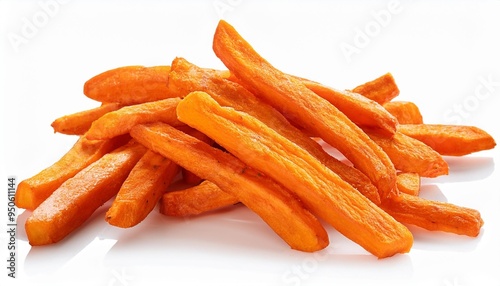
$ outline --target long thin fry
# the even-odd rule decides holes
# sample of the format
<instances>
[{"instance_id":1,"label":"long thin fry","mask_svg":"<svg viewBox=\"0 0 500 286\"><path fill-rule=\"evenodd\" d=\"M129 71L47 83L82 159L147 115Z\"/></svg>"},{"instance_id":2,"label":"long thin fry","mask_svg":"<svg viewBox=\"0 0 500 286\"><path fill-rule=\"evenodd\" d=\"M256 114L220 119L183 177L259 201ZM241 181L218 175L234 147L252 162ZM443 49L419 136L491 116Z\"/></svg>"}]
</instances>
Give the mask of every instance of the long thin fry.
<instances>
[{"instance_id":1,"label":"long thin fry","mask_svg":"<svg viewBox=\"0 0 500 286\"><path fill-rule=\"evenodd\" d=\"M255 118L245 113L229 108L220 107L209 95L203 92L192 92L176 107L179 119L194 128L200 130L248 165L264 173L295 193L311 211L329 223L346 236L376 256L381 258L408 251L412 244L412 235L407 229L357 191L306 151L273 130Z\"/></svg>"},{"instance_id":2,"label":"long thin fry","mask_svg":"<svg viewBox=\"0 0 500 286\"><path fill-rule=\"evenodd\" d=\"M74 145L56 162L35 175L20 182L16 191L15 200L17 206L24 209L33 210L37 207L55 191L60 185L86 167L99 159L104 155L121 145L125 144L130 137L128 135L106 140L89 140L84 137L80 137Z\"/></svg>"},{"instance_id":3,"label":"long thin fry","mask_svg":"<svg viewBox=\"0 0 500 286\"><path fill-rule=\"evenodd\" d=\"M105 217L106 221L112 225L124 228L132 227L144 220L157 204L163 194L167 189L179 170L178 166L172 161L153 151L148 150L138 162L131 171L129 175L122 185Z\"/></svg>"},{"instance_id":4,"label":"long thin fry","mask_svg":"<svg viewBox=\"0 0 500 286\"><path fill-rule=\"evenodd\" d=\"M55 243L61 240L84 223L92 214L99 207L115 195L133 167L146 151L145 147L137 143L132 142L107 154L81 171L72 178L63 183L51 196L36 208L26 221L25 227L29 242L33 246Z\"/></svg>"},{"instance_id":5,"label":"long thin fry","mask_svg":"<svg viewBox=\"0 0 500 286\"><path fill-rule=\"evenodd\" d=\"M181 98L169 98L167 99L161 100L123 107L120 109L106 114L97 120L93 122L91 127L85 135L89 139L108 139L120 135L128 133L132 127L138 124L157 122L163 122L175 126L179 126L183 124L177 120L175 109Z\"/></svg>"},{"instance_id":6,"label":"long thin fry","mask_svg":"<svg viewBox=\"0 0 500 286\"><path fill-rule=\"evenodd\" d=\"M457 234L470 236L474 237L478 235L483 224L483 221L480 214L477 210L458 206L448 203L429 200L416 196L400 193L398 197L394 197L386 201L383 207L386 211L399 221L406 224L410 224L418 226L428 230L449 232Z\"/></svg>"},{"instance_id":7,"label":"long thin fry","mask_svg":"<svg viewBox=\"0 0 500 286\"><path fill-rule=\"evenodd\" d=\"M215 184L206 180L196 186L194 186L187 189L165 193L162 197L160 203L160 213L170 216L192 216L226 207L232 205L236 204L240 201L236 197L222 190Z\"/></svg>"},{"instance_id":8,"label":"long thin fry","mask_svg":"<svg viewBox=\"0 0 500 286\"><path fill-rule=\"evenodd\" d=\"M162 123L156 123L148 126L142 125L135 126L131 131L131 136L149 148L159 153L175 162L180 166L189 170L204 179L211 181L227 192L233 195L240 201L257 214L293 249L310 252L322 249L329 244L328 235L318 220L307 210L303 206L301 202L282 187L266 176L249 167L233 156L209 145L174 128Z\"/></svg>"},{"instance_id":9,"label":"long thin fry","mask_svg":"<svg viewBox=\"0 0 500 286\"><path fill-rule=\"evenodd\" d=\"M53 121L51 125L55 132L70 135L83 135L90 127L93 122L105 114L109 112L114 111L120 108L122 106L118 103L106 103L96 108L91 109L78 112L60 117Z\"/></svg>"},{"instance_id":10,"label":"long thin fry","mask_svg":"<svg viewBox=\"0 0 500 286\"><path fill-rule=\"evenodd\" d=\"M475 126L452 125L432 124L418 124L416 125L401 125L399 129L400 132L408 136L421 141L443 155L454 156L461 156L477 152L494 148L496 143L492 136L485 131Z\"/></svg>"},{"instance_id":11,"label":"long thin fry","mask_svg":"<svg viewBox=\"0 0 500 286\"><path fill-rule=\"evenodd\" d=\"M351 91L358 93L368 98L377 102L382 105L390 101L394 98L399 95L400 92L391 73L386 73L378 78L358 86Z\"/></svg>"},{"instance_id":12,"label":"long thin fry","mask_svg":"<svg viewBox=\"0 0 500 286\"><path fill-rule=\"evenodd\" d=\"M423 124L423 118L418 107L415 103L407 101L391 101L384 104L383 107L390 113L395 117L396 117L399 124Z\"/></svg>"},{"instance_id":13,"label":"long thin fry","mask_svg":"<svg viewBox=\"0 0 500 286\"><path fill-rule=\"evenodd\" d=\"M106 71L91 78L84 84L84 94L90 98L102 102L116 102L125 105L131 105L173 97L169 95L166 85L170 68L169 66L155 66L151 67L137 66L125 66Z\"/></svg>"},{"instance_id":14,"label":"long thin fry","mask_svg":"<svg viewBox=\"0 0 500 286\"><path fill-rule=\"evenodd\" d=\"M368 136L333 105L310 90L298 80L276 69L258 54L238 33L234 28L225 21L220 20L214 36L213 47L216 54L228 68L234 74L252 91L263 98L293 122L302 127L311 131L336 148L358 169L366 175L378 189L381 199L397 194L396 181L396 172L392 163L389 158L378 145L373 142Z\"/></svg>"},{"instance_id":15,"label":"long thin fry","mask_svg":"<svg viewBox=\"0 0 500 286\"><path fill-rule=\"evenodd\" d=\"M262 101L240 85L231 81L222 78L218 71L200 68L181 58L176 58L172 63L169 78L169 87L173 93L183 97L189 93L195 91L203 91L209 94L222 106L228 106L252 115L288 139L305 149L329 168L371 200L376 203L380 203L380 198L377 190L371 182L368 177L356 169L343 163L326 153L320 145L288 122L284 116L275 109Z\"/></svg>"}]
</instances>

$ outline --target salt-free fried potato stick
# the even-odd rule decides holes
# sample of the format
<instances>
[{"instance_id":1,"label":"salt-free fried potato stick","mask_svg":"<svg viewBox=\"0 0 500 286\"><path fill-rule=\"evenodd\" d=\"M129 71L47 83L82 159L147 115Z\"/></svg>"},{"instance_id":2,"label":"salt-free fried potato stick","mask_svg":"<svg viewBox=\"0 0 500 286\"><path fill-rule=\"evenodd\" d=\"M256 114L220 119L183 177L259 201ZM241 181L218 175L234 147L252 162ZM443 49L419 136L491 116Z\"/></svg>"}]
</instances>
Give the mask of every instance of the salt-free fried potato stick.
<instances>
[{"instance_id":1,"label":"salt-free fried potato stick","mask_svg":"<svg viewBox=\"0 0 500 286\"><path fill-rule=\"evenodd\" d=\"M33 210L41 204L46 199L62 184L67 180L92 163L100 159L103 155L124 144L131 138L127 135L107 140L89 140L84 137L80 137L72 147L56 162L35 175L20 182L17 189L15 197L15 202L18 207Z\"/></svg>"},{"instance_id":2,"label":"salt-free fried potato stick","mask_svg":"<svg viewBox=\"0 0 500 286\"><path fill-rule=\"evenodd\" d=\"M325 141L340 151L353 165L367 176L378 189L382 200L397 193L396 182L396 172L388 155L358 127L333 105L310 90L299 80L280 71L275 68L258 54L238 33L231 25L220 19L214 36L213 47L215 53L232 73L251 91L260 96L277 109L291 121L319 136Z\"/></svg>"},{"instance_id":3,"label":"salt-free fried potato stick","mask_svg":"<svg viewBox=\"0 0 500 286\"><path fill-rule=\"evenodd\" d=\"M133 167L146 151L145 147L133 141L105 155L62 184L57 190L52 193L48 199L38 206L28 218L25 224L26 233L30 244L34 246L55 243L61 240L84 223L94 212L98 208L115 195Z\"/></svg>"},{"instance_id":4,"label":"salt-free fried potato stick","mask_svg":"<svg viewBox=\"0 0 500 286\"><path fill-rule=\"evenodd\" d=\"M424 143L432 148L442 155L455 156L461 156L477 152L494 148L496 143L492 136L485 131L475 126L452 125L432 124L418 124L416 125L402 125L399 129L400 132L408 136L416 139Z\"/></svg>"},{"instance_id":5,"label":"salt-free fried potato stick","mask_svg":"<svg viewBox=\"0 0 500 286\"><path fill-rule=\"evenodd\" d=\"M175 109L181 98L169 98L166 99L123 107L118 110L108 113L92 123L91 127L85 135L89 139L108 139L120 135L128 133L132 127L139 124L155 122L163 122L175 126L183 125L177 118Z\"/></svg>"},{"instance_id":6,"label":"salt-free fried potato stick","mask_svg":"<svg viewBox=\"0 0 500 286\"><path fill-rule=\"evenodd\" d=\"M418 107L415 103L407 101L391 101L384 104L383 107L396 118L399 124L423 124L423 118Z\"/></svg>"},{"instance_id":7,"label":"salt-free fried potato stick","mask_svg":"<svg viewBox=\"0 0 500 286\"><path fill-rule=\"evenodd\" d=\"M154 208L177 174L179 169L175 163L154 151L148 150L132 169L129 175L122 185L105 217L106 221L110 224L119 227L126 228L134 226L143 221Z\"/></svg>"},{"instance_id":8,"label":"salt-free fried potato stick","mask_svg":"<svg viewBox=\"0 0 500 286\"><path fill-rule=\"evenodd\" d=\"M479 233L483 223L480 213L476 210L444 202L429 200L420 197L407 194L400 192L399 196L391 198L383 203L383 207L388 213L402 223L415 225L428 230L449 232L462 235L476 237Z\"/></svg>"},{"instance_id":9,"label":"salt-free fried potato stick","mask_svg":"<svg viewBox=\"0 0 500 286\"><path fill-rule=\"evenodd\" d=\"M78 112L60 117L53 121L51 125L53 127L54 131L62 134L73 135L82 135L87 132L93 122L105 114L112 111L119 109L121 105L117 103L106 103L96 108L91 109Z\"/></svg>"},{"instance_id":10,"label":"salt-free fried potato stick","mask_svg":"<svg viewBox=\"0 0 500 286\"><path fill-rule=\"evenodd\" d=\"M84 83L84 94L90 98L102 102L116 102L125 105L130 105L163 99L171 97L166 86L170 66L155 66L151 67L137 66L125 66L106 71L91 78Z\"/></svg>"},{"instance_id":11,"label":"salt-free fried potato stick","mask_svg":"<svg viewBox=\"0 0 500 286\"><path fill-rule=\"evenodd\" d=\"M223 191L215 184L206 180L197 185L183 190L168 192L162 196L160 203L160 213L170 216L192 216L226 207L239 203L238 199L229 193Z\"/></svg>"},{"instance_id":12,"label":"salt-free fried potato stick","mask_svg":"<svg viewBox=\"0 0 500 286\"><path fill-rule=\"evenodd\" d=\"M177 110L179 119L194 128L206 134L223 147L248 165L262 172L295 193L312 212L330 224L343 234L379 258L387 257L399 253L409 252L413 241L412 235L406 227L399 223L334 173L306 151L295 144L247 113L237 111L228 107L222 107L205 92L192 92L179 103Z\"/></svg>"},{"instance_id":13,"label":"salt-free fried potato stick","mask_svg":"<svg viewBox=\"0 0 500 286\"><path fill-rule=\"evenodd\" d=\"M398 131L391 139L366 129L367 134L385 151L392 161L396 169L403 172L410 172L419 174L422 177L427 177L431 178L443 175L447 175L449 172L448 164L440 154L425 144Z\"/></svg>"},{"instance_id":14,"label":"salt-free fried potato stick","mask_svg":"<svg viewBox=\"0 0 500 286\"><path fill-rule=\"evenodd\" d=\"M172 63L169 78L169 88L173 94L183 97L189 93L195 91L203 91L209 94L222 106L228 106L247 113L255 117L283 136L297 144L309 152L329 168L371 200L376 203L380 203L380 198L377 190L366 175L356 169L341 162L327 153L319 144L288 122L286 118L274 108L267 104L255 96L239 84L225 79L221 77L220 72L212 70L200 68L181 58L176 58Z\"/></svg>"},{"instance_id":15,"label":"salt-free fried potato stick","mask_svg":"<svg viewBox=\"0 0 500 286\"><path fill-rule=\"evenodd\" d=\"M399 95L400 91L391 73L387 73L377 78L358 86L351 91L362 95L368 98L377 102L382 105L390 101L394 98Z\"/></svg>"},{"instance_id":16,"label":"salt-free fried potato stick","mask_svg":"<svg viewBox=\"0 0 500 286\"><path fill-rule=\"evenodd\" d=\"M231 194L261 217L291 248L302 251L311 252L325 248L329 242L327 233L317 218L304 208L301 202L281 186L266 176L249 167L232 155L221 150L213 147L166 124L160 123L146 125L138 125L131 130L131 136L150 149L159 153L199 176L216 184L223 190Z\"/></svg>"}]
</instances>

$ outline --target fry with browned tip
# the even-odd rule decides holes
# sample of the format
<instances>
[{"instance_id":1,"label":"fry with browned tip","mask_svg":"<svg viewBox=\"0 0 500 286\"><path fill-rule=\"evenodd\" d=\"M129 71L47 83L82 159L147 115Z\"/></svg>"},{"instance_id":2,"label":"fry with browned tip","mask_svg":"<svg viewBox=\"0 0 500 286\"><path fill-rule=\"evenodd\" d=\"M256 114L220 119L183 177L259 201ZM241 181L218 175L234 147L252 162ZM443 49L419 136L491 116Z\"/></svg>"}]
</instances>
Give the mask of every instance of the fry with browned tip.
<instances>
[{"instance_id":1,"label":"fry with browned tip","mask_svg":"<svg viewBox=\"0 0 500 286\"><path fill-rule=\"evenodd\" d=\"M104 156L81 171L73 177L65 182L46 200L36 208L26 221L25 227L29 242L33 246L55 243L61 240L84 223L94 212L98 208L115 195L133 167L146 151L146 147L132 141L128 144L123 146Z\"/></svg>"},{"instance_id":2,"label":"fry with browned tip","mask_svg":"<svg viewBox=\"0 0 500 286\"><path fill-rule=\"evenodd\" d=\"M259 55L238 33L231 25L220 19L213 40L213 48L216 54L231 72L235 74L248 89L264 99L277 109L291 121L319 136L328 143L338 149L353 165L367 176L378 189L382 200L393 195L397 194L396 181L396 171L390 159L377 144L370 139L364 132L328 101L322 98L306 87L301 81L278 70Z\"/></svg>"},{"instance_id":3,"label":"fry with browned tip","mask_svg":"<svg viewBox=\"0 0 500 286\"><path fill-rule=\"evenodd\" d=\"M209 145L170 126L162 123L157 123L148 125L138 125L131 129L131 136L149 148L168 158L202 178L211 181L227 192L233 195L241 202L257 214L293 249L309 252L320 250L327 246L329 242L327 233L318 220L304 207L300 201L281 186L268 177L249 167L232 155Z\"/></svg>"},{"instance_id":4,"label":"fry with browned tip","mask_svg":"<svg viewBox=\"0 0 500 286\"><path fill-rule=\"evenodd\" d=\"M205 92L192 92L179 103L177 110L179 119L194 128L204 133L248 165L262 172L284 186L298 196L312 212L330 224L343 234L379 258L387 257L399 253L409 252L413 241L412 236L408 229L399 223L373 203L306 151L248 114L229 108L222 107Z\"/></svg>"}]
</instances>

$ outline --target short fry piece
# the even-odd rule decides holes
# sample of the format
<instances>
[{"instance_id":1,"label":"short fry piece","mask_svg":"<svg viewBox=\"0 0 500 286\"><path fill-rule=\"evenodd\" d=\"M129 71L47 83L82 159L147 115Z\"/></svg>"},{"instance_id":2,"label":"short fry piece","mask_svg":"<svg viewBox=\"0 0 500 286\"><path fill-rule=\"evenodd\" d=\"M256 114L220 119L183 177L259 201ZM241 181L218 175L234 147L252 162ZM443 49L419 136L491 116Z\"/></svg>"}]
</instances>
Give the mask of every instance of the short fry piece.
<instances>
[{"instance_id":1,"label":"short fry piece","mask_svg":"<svg viewBox=\"0 0 500 286\"><path fill-rule=\"evenodd\" d=\"M137 125L131 131L131 136L149 148L159 153L175 162L180 166L189 170L204 179L211 181L216 184L223 190L233 195L240 201L257 214L293 249L309 252L320 250L327 246L329 242L327 233L318 220L293 196L286 190L266 176L252 169L230 154L215 148L168 125L161 123L147 125Z\"/></svg>"},{"instance_id":2,"label":"short fry piece","mask_svg":"<svg viewBox=\"0 0 500 286\"><path fill-rule=\"evenodd\" d=\"M106 71L91 78L84 85L84 94L90 98L102 102L116 102L125 105L129 105L136 104L168 98L170 98L167 87L166 88L170 66L155 66L151 67L137 66L125 66Z\"/></svg>"},{"instance_id":3,"label":"short fry piece","mask_svg":"<svg viewBox=\"0 0 500 286\"><path fill-rule=\"evenodd\" d=\"M46 168L37 174L20 182L16 192L15 202L18 207L33 210L41 204L46 199L64 182L92 163L96 161L109 152L121 145L125 144L130 137L128 135L107 140L89 140L84 137L80 137L74 145L56 162L52 165Z\"/></svg>"},{"instance_id":4,"label":"short fry piece","mask_svg":"<svg viewBox=\"0 0 500 286\"><path fill-rule=\"evenodd\" d=\"M496 143L492 136L485 131L475 126L452 125L430 124L419 124L417 125L401 125L398 130L402 133L408 136L416 139L424 143L432 148L442 155L453 156L461 156L477 152L494 148Z\"/></svg>"},{"instance_id":5,"label":"short fry piece","mask_svg":"<svg viewBox=\"0 0 500 286\"><path fill-rule=\"evenodd\" d=\"M196 186L194 186L187 189L164 193L160 202L160 213L170 216L187 216L196 215L236 204L240 201L237 198L229 193L223 191L214 183L206 180Z\"/></svg>"},{"instance_id":6,"label":"short fry piece","mask_svg":"<svg viewBox=\"0 0 500 286\"><path fill-rule=\"evenodd\" d=\"M29 242L33 246L55 243L61 240L85 222L95 210L115 195L133 167L145 152L146 148L138 143L132 142L107 154L81 171L72 178L63 183L51 196L36 208L26 221L25 227Z\"/></svg>"},{"instance_id":7,"label":"short fry piece","mask_svg":"<svg viewBox=\"0 0 500 286\"><path fill-rule=\"evenodd\" d=\"M399 191L410 195L418 196L420 192L420 176L416 173L399 173L397 176L397 186Z\"/></svg>"},{"instance_id":8,"label":"short fry piece","mask_svg":"<svg viewBox=\"0 0 500 286\"><path fill-rule=\"evenodd\" d=\"M251 91L272 105L291 121L318 136L337 149L358 169L368 176L379 192L381 200L397 193L396 182L396 172L392 163L387 155L357 126L333 105L310 90L299 80L280 71L275 68L258 54L238 33L232 26L223 20L220 20L213 39L213 50L230 71Z\"/></svg>"},{"instance_id":9,"label":"short fry piece","mask_svg":"<svg viewBox=\"0 0 500 286\"><path fill-rule=\"evenodd\" d=\"M404 227L325 166L309 153L248 114L229 108L222 107L206 93L200 92L194 92L186 96L177 107L177 111L179 119L194 128L204 133L248 165L262 172L278 182L298 196L311 211L329 223L340 232L379 258L391 256L395 254L409 251L413 241L411 233Z\"/></svg>"},{"instance_id":10,"label":"short fry piece","mask_svg":"<svg viewBox=\"0 0 500 286\"><path fill-rule=\"evenodd\" d=\"M449 171L448 165L441 155L425 144L417 140L405 135L399 131L391 138L388 138L369 131L367 129L367 134L385 151L392 161L396 169L403 172L408 172L417 173L423 177L429 177L431 178L443 175L447 175Z\"/></svg>"},{"instance_id":11,"label":"short fry piece","mask_svg":"<svg viewBox=\"0 0 500 286\"><path fill-rule=\"evenodd\" d=\"M387 201L383 207L386 211L399 221L406 224L410 224L418 226L428 230L449 232L457 234L475 237L478 235L483 224L483 221L480 214L477 210L458 206L448 203L429 200L416 196L400 193L398 197L394 197Z\"/></svg>"},{"instance_id":12,"label":"short fry piece","mask_svg":"<svg viewBox=\"0 0 500 286\"><path fill-rule=\"evenodd\" d=\"M400 92L391 73L387 73L374 80L370 81L358 86L351 91L358 93L368 98L377 102L382 105L390 101L394 98L399 95Z\"/></svg>"},{"instance_id":13,"label":"short fry piece","mask_svg":"<svg viewBox=\"0 0 500 286\"><path fill-rule=\"evenodd\" d=\"M172 161L153 151L148 150L133 168L121 187L105 217L106 221L110 224L119 227L126 228L134 226L144 220L157 204L161 197L168 187L179 170L178 166Z\"/></svg>"},{"instance_id":14,"label":"short fry piece","mask_svg":"<svg viewBox=\"0 0 500 286\"><path fill-rule=\"evenodd\" d=\"M67 115L61 117L56 119L51 125L55 132L70 135L83 135L90 127L93 122L105 114L112 111L119 109L121 105L117 103L106 103L96 108L91 109Z\"/></svg>"},{"instance_id":15,"label":"short fry piece","mask_svg":"<svg viewBox=\"0 0 500 286\"><path fill-rule=\"evenodd\" d=\"M399 124L423 124L423 118L418 107L415 103L406 101L391 101L384 104L383 107L390 113L395 117L396 117Z\"/></svg>"},{"instance_id":16,"label":"short fry piece","mask_svg":"<svg viewBox=\"0 0 500 286\"><path fill-rule=\"evenodd\" d=\"M134 125L153 122L163 122L175 126L183 125L177 118L175 109L181 98L170 98L166 99L123 107L120 109L106 114L97 120L93 122L91 127L85 135L89 139L108 139L120 135L128 133Z\"/></svg>"}]
</instances>

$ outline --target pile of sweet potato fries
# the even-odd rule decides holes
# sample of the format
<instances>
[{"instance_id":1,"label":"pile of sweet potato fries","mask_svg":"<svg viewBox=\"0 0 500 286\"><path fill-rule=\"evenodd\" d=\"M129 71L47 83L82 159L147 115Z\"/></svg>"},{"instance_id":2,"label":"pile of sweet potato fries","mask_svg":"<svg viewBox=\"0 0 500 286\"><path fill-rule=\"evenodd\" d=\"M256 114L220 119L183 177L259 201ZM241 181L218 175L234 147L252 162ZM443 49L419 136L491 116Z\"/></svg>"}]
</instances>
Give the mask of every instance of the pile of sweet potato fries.
<instances>
[{"instance_id":1,"label":"pile of sweet potato fries","mask_svg":"<svg viewBox=\"0 0 500 286\"><path fill-rule=\"evenodd\" d=\"M169 66L126 66L106 71L88 80L84 85L84 95L100 103L99 107L60 117L51 124L55 132L80 136L73 147L52 165L20 183L16 193L16 206L32 211L26 222L25 227L30 244L35 246L58 242L80 226L105 202L113 200L104 218L111 225L126 228L139 224L157 207L162 214L170 216L190 216L241 203L257 214L293 249L310 252L328 247L329 239L322 223L327 223L375 256L381 258L410 251L414 238L406 225L476 237L483 224L479 211L449 203L419 198L420 178L448 175L448 165L442 156L460 156L493 148L496 144L490 135L477 127L425 124L417 106L411 102L393 101L400 91L390 73L350 90L339 90L280 71L259 55L231 25L221 19L216 29L212 48L228 70L217 70L199 67L182 58L175 58ZM347 160L340 161L320 145L327 144L339 151ZM169 188L177 180L184 180L186 188L174 191Z\"/></svg>"}]
</instances>

